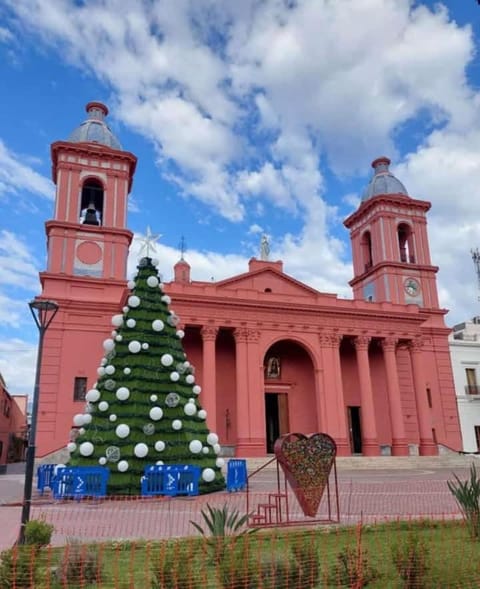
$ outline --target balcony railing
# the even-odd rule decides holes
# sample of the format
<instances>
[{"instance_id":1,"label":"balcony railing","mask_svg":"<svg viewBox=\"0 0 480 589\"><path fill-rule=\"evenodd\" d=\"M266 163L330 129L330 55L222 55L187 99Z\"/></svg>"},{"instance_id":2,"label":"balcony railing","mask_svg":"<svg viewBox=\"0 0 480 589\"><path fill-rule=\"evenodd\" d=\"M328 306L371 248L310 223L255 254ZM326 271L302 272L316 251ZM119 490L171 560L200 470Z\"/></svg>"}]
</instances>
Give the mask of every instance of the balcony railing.
<instances>
[{"instance_id":1,"label":"balcony railing","mask_svg":"<svg viewBox=\"0 0 480 589\"><path fill-rule=\"evenodd\" d=\"M479 395L480 393L480 385L465 385L465 393L468 395Z\"/></svg>"}]
</instances>

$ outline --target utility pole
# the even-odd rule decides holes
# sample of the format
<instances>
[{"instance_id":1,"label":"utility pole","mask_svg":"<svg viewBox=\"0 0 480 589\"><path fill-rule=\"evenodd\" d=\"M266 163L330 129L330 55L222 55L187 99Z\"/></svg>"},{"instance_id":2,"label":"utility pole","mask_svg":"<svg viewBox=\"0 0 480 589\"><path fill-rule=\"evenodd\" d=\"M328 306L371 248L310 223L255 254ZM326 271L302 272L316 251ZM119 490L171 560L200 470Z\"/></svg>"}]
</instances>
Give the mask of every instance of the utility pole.
<instances>
[{"instance_id":1,"label":"utility pole","mask_svg":"<svg viewBox=\"0 0 480 589\"><path fill-rule=\"evenodd\" d=\"M479 289L480 291L480 252L478 248L479 247L476 248L471 250L472 259L475 267L475 271L477 276L477 280ZM480 295L478 298L479 298L480 301ZM479 2L480 4L480 0L478 0Z\"/></svg>"}]
</instances>

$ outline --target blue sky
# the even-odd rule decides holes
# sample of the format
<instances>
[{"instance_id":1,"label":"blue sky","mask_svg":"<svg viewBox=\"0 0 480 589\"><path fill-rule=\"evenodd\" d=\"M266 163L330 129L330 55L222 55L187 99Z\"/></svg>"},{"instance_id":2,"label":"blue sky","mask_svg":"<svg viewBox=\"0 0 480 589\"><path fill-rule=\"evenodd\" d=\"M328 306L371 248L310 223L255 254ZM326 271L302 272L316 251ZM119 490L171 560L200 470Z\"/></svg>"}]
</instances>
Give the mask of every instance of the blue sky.
<instances>
[{"instance_id":1,"label":"blue sky","mask_svg":"<svg viewBox=\"0 0 480 589\"><path fill-rule=\"evenodd\" d=\"M52 216L54 188L50 178L50 142L65 139L85 117L85 103L99 99L110 106L109 124L125 148L139 157L130 204L129 227L140 237L148 225L162 236L159 251L161 272L169 280L183 234L194 279L220 279L246 270L248 258L258 253L261 232L269 234L273 259L283 259L286 272L316 288L349 298L348 280L352 277L349 236L341 221L358 206L360 194L371 176L370 161L382 154L392 158L392 168L412 196L432 201L429 225L432 261L441 267L438 278L441 304L451 310L446 321L451 325L479 313L478 290L469 249L480 246L480 63L478 55L480 9L475 0L451 0L443 2L396 0L244 0L235 3L218 0L154 0L131 2L120 0L4 0L0 6L0 77L1 81L0 142L0 368L12 392L31 392L37 334L25 303L39 292L37 273L45 267L44 222ZM134 269L138 244L134 243L129 268Z\"/></svg>"}]
</instances>

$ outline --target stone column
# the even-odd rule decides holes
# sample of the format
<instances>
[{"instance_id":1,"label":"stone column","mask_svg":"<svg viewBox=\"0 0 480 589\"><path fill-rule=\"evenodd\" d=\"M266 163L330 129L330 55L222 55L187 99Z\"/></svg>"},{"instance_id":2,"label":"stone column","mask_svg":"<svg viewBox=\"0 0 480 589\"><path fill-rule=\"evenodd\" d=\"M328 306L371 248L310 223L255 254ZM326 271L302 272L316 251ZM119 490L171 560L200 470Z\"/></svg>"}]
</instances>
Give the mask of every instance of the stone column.
<instances>
[{"instance_id":1,"label":"stone column","mask_svg":"<svg viewBox=\"0 0 480 589\"><path fill-rule=\"evenodd\" d=\"M379 455L379 449L377 436L376 423L370 370L368 349L371 338L367 336L359 336L354 338L354 343L356 351L360 392L361 398L361 417L362 439L362 454L366 456L374 456Z\"/></svg>"},{"instance_id":2,"label":"stone column","mask_svg":"<svg viewBox=\"0 0 480 589\"><path fill-rule=\"evenodd\" d=\"M420 455L438 455L438 449L433 440L431 418L426 391L425 378L422 359L422 350L423 340L419 337L409 342L409 348L411 360L415 394L415 400L417 413L419 436L420 439L419 450Z\"/></svg>"},{"instance_id":3,"label":"stone column","mask_svg":"<svg viewBox=\"0 0 480 589\"><path fill-rule=\"evenodd\" d=\"M388 336L381 341L383 352L386 372L389 407L391 425L392 441L391 451L393 456L408 456L409 452L407 441L405 434L404 418L402 409L395 350L396 352L397 339Z\"/></svg>"},{"instance_id":4,"label":"stone column","mask_svg":"<svg viewBox=\"0 0 480 589\"><path fill-rule=\"evenodd\" d=\"M333 437L337 445L337 455L342 456L351 455L347 426L346 411L341 370L340 351L342 336L336 333L322 333L320 337L320 341L323 369L323 387L317 385L317 410L321 412L319 423L325 432Z\"/></svg>"},{"instance_id":5,"label":"stone column","mask_svg":"<svg viewBox=\"0 0 480 589\"><path fill-rule=\"evenodd\" d=\"M216 339L218 332L218 328L213 326L202 326L201 333L203 344L203 375L202 390L200 398L202 406L207 411L207 424L210 431L217 432L216 413Z\"/></svg>"},{"instance_id":6,"label":"stone column","mask_svg":"<svg viewBox=\"0 0 480 589\"><path fill-rule=\"evenodd\" d=\"M249 435L249 419L250 411L249 406L248 383L248 375L247 371L248 355L247 345L248 337L248 329L243 327L235 328L234 335L236 346L236 412L237 434L236 448L235 455L241 457L248 457L250 436Z\"/></svg>"},{"instance_id":7,"label":"stone column","mask_svg":"<svg viewBox=\"0 0 480 589\"><path fill-rule=\"evenodd\" d=\"M249 417L248 421L249 429L249 437L248 456L264 456L266 452L265 400L264 384L263 363L259 355L259 346L260 332L254 329L248 329L247 334L247 371L248 401Z\"/></svg>"}]
</instances>

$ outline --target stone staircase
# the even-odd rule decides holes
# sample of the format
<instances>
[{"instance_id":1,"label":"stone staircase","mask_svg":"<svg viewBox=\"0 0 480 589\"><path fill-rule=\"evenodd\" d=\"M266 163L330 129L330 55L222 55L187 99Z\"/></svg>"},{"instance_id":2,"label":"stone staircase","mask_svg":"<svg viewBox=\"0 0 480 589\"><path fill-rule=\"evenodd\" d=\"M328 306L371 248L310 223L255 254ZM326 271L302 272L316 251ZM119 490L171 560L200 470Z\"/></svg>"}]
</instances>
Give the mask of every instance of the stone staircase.
<instances>
[{"instance_id":1,"label":"stone staircase","mask_svg":"<svg viewBox=\"0 0 480 589\"><path fill-rule=\"evenodd\" d=\"M390 470L403 469L407 470L426 469L449 469L458 468L469 469L472 463L480 468L480 455L464 455L452 452L435 456L419 456L397 457L386 456L370 457L359 456L343 457L337 457L337 471L366 470ZM267 463L273 456L261 457L247 458L247 464L248 472L251 473ZM264 469L275 469L276 465L275 460Z\"/></svg>"}]
</instances>

